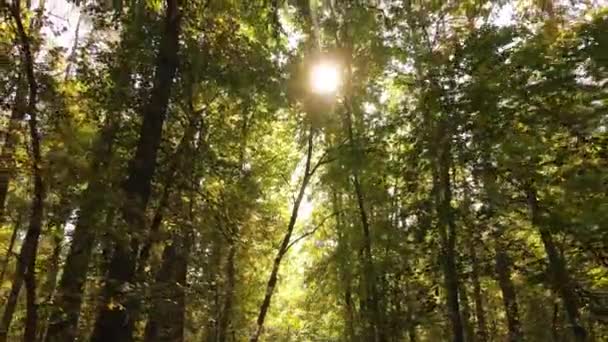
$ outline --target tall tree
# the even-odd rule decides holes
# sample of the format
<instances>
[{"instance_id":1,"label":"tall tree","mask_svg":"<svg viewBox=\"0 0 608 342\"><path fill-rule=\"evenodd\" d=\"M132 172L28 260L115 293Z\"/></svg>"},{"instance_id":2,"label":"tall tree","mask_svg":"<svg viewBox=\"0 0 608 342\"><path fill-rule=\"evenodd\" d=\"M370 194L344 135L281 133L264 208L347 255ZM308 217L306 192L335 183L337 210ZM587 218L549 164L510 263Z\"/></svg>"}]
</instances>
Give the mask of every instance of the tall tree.
<instances>
[{"instance_id":1,"label":"tall tree","mask_svg":"<svg viewBox=\"0 0 608 342\"><path fill-rule=\"evenodd\" d=\"M25 73L28 85L28 99L25 112L29 117L29 134L32 154L31 169L34 188L32 193L31 210L27 232L18 258L16 272L11 289L0 324L0 341L6 341L20 290L24 281L26 285L27 309L24 336L24 340L30 341L35 340L38 321L36 300L36 284L35 269L39 238L41 233L43 217L45 191L42 176L41 166L42 162L38 124L37 107L38 85L34 71L34 59L30 43L31 38L25 30L22 20L22 10L20 1L15 1L12 5L8 5L11 16L16 24Z\"/></svg>"},{"instance_id":2,"label":"tall tree","mask_svg":"<svg viewBox=\"0 0 608 342\"><path fill-rule=\"evenodd\" d=\"M136 259L140 246L141 236L145 227L145 212L150 196L152 178L156 167L156 157L161 138L163 125L169 101L173 81L178 65L179 38L182 18L181 3L177 0L167 0L165 8L165 26L161 38L154 81L147 104L142 109L143 119L136 151L130 163L128 175L124 185L125 199L121 211L125 226L136 228L125 241L119 241L116 245L110 263L104 294L106 303L120 303L116 305L103 304L100 309L92 339L94 341L103 341L108 340L127 341L132 339L134 321L129 319L128 314L133 308L133 303L124 297L124 286L134 280Z\"/></svg>"}]
</instances>

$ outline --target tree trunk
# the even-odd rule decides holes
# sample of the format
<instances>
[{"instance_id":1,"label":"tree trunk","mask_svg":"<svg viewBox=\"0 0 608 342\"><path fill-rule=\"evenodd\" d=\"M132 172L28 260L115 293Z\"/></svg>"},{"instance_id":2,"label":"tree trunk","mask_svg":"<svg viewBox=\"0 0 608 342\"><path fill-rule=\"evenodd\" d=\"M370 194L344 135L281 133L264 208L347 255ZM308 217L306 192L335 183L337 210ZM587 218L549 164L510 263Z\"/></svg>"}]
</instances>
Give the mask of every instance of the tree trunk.
<instances>
[{"instance_id":1,"label":"tree trunk","mask_svg":"<svg viewBox=\"0 0 608 342\"><path fill-rule=\"evenodd\" d=\"M371 236L368 216L365 207L363 194L356 170L353 176L353 181L360 215L363 232L363 248L364 270L365 275L364 279L366 287L367 297L367 309L369 313L368 321L371 329L370 334L370 338L377 342L383 342L387 340L382 323L378 293L376 283L377 276L376 275L371 248Z\"/></svg>"},{"instance_id":2,"label":"tree trunk","mask_svg":"<svg viewBox=\"0 0 608 342\"><path fill-rule=\"evenodd\" d=\"M168 205L169 198L174 184L178 169L183 166L184 158L188 158L189 146L195 135L198 122L199 122L198 113L191 113L190 123L182 137L175 151L170 158L170 165L164 180L164 187L155 213L153 217L148 236L143 245L138 258L137 267L137 273L138 277L142 277L148 264L151 250L159 240L158 233L159 235L165 209Z\"/></svg>"},{"instance_id":3,"label":"tree trunk","mask_svg":"<svg viewBox=\"0 0 608 342\"><path fill-rule=\"evenodd\" d=\"M15 102L13 106L7 132L6 131L5 139L0 158L0 222L4 221L4 213L8 194L8 190L15 167L14 155L15 149L19 139L19 129L20 123L23 119L25 112L23 107L26 93L26 89L19 78L15 95Z\"/></svg>"},{"instance_id":4,"label":"tree trunk","mask_svg":"<svg viewBox=\"0 0 608 342\"><path fill-rule=\"evenodd\" d=\"M69 197L63 193L55 215L56 219L51 219L47 226L47 230L52 235L53 249L50 259L46 268L47 271L45 284L42 287L42 296L46 305L54 306L54 300L57 284L57 279L60 268L60 261L63 245L65 225L69 218L71 213L71 209L69 205ZM41 327L38 340L43 342L48 332L50 313L46 309L41 316Z\"/></svg>"},{"instance_id":5,"label":"tree trunk","mask_svg":"<svg viewBox=\"0 0 608 342\"><path fill-rule=\"evenodd\" d=\"M441 262L443 269L445 286L447 294L448 317L451 323L453 339L454 342L464 342L464 336L463 326L460 314L459 297L458 293L459 287L455 248L456 238L455 225L451 203L452 196L450 180L451 137L446 134L445 123L439 122L440 127L438 131L439 143L434 181L436 204L436 209L438 217L438 227L441 245Z\"/></svg>"},{"instance_id":6,"label":"tree trunk","mask_svg":"<svg viewBox=\"0 0 608 342\"><path fill-rule=\"evenodd\" d=\"M226 285L224 293L224 301L218 326L218 335L217 342L226 342L228 339L228 328L230 325L231 320L234 291L236 281L235 274L235 267L236 245L235 241L230 241L229 249L227 258L226 269Z\"/></svg>"},{"instance_id":7,"label":"tree trunk","mask_svg":"<svg viewBox=\"0 0 608 342\"><path fill-rule=\"evenodd\" d=\"M24 330L23 340L27 342L36 340L37 327L38 319L38 315L36 301L36 283L35 279L34 272L28 271L25 275L24 279L26 291L26 318ZM35 260L31 259L29 269L35 269Z\"/></svg>"},{"instance_id":8,"label":"tree trunk","mask_svg":"<svg viewBox=\"0 0 608 342\"><path fill-rule=\"evenodd\" d=\"M370 224L363 193L359 177L359 173L357 169L352 169L353 184L357 201L363 234L363 250L364 280L366 292L366 308L368 329L368 339L378 342L385 342L387 338L384 331L382 313L380 309L380 300L376 284L378 278L374 266L371 246L372 244ZM348 141L353 152L357 149L353 130L352 113L353 111L350 102L345 101L346 111L344 121L348 134ZM349 80L350 78L350 69L349 71Z\"/></svg>"},{"instance_id":9,"label":"tree trunk","mask_svg":"<svg viewBox=\"0 0 608 342\"><path fill-rule=\"evenodd\" d=\"M485 202L487 213L487 223L491 225L496 230L493 236L495 253L494 268L501 291L508 330L507 338L509 342L516 342L523 341L524 337L520 321L516 290L511 277L511 261L507 251L507 246L503 243L505 228L495 220L495 204L496 200L500 195L496 182L496 171L488 160L490 159L488 155L483 155L483 161L482 182L486 198Z\"/></svg>"},{"instance_id":10,"label":"tree trunk","mask_svg":"<svg viewBox=\"0 0 608 342\"><path fill-rule=\"evenodd\" d=\"M54 244L53 251L51 257L46 282L44 286L45 298L45 302L52 305L56 287L57 282L57 278L59 271L59 265L62 246L62 238L54 238ZM43 314L42 322L43 326L41 329L39 339L40 341L44 341L46 335L48 331L48 325L46 321L48 317ZM63 233L63 229L61 229L61 233Z\"/></svg>"},{"instance_id":11,"label":"tree trunk","mask_svg":"<svg viewBox=\"0 0 608 342\"><path fill-rule=\"evenodd\" d=\"M44 187L40 167L41 163L40 140L37 125L37 99L38 87L34 73L34 62L30 46L30 38L25 31L21 19L21 2L16 0L9 9L11 15L15 21L29 88L28 101L26 112L29 116L29 131L31 143L33 188L29 226L18 258L15 276L0 325L0 342L6 341L20 290L24 280L27 279L27 308L24 339L32 342L35 338L35 327L37 326L36 305L35 265L37 254L39 238L41 232L44 204Z\"/></svg>"},{"instance_id":12,"label":"tree trunk","mask_svg":"<svg viewBox=\"0 0 608 342\"><path fill-rule=\"evenodd\" d=\"M483 296L479 276L480 278L479 261L477 257L476 244L481 241L475 238L473 242L470 245L470 254L472 265L472 271L471 278L473 289L473 294L475 306L475 311L477 327L476 337L476 341L481 342L487 342L488 337Z\"/></svg>"},{"instance_id":13,"label":"tree trunk","mask_svg":"<svg viewBox=\"0 0 608 342\"><path fill-rule=\"evenodd\" d=\"M175 341L182 341L183 337L185 309L185 293L187 269L188 260L191 246L191 234L187 233L176 233L172 243L164 248L161 266L156 278L152 293L152 304L150 310L150 315L145 330L145 336L144 341L148 342Z\"/></svg>"},{"instance_id":14,"label":"tree trunk","mask_svg":"<svg viewBox=\"0 0 608 342\"><path fill-rule=\"evenodd\" d=\"M417 320L414 306L414 302L419 300L412 295L412 291L411 289L410 282L406 276L404 283L405 297L406 304L407 330L407 334L410 342L417 342L417 327L418 323Z\"/></svg>"},{"instance_id":15,"label":"tree trunk","mask_svg":"<svg viewBox=\"0 0 608 342\"><path fill-rule=\"evenodd\" d=\"M124 223L123 227L125 232L132 232L125 241L121 241L116 244L104 289L106 303L101 305L91 341L131 341L134 324L130 313L135 309L137 300L128 290L129 284L134 281L136 269L136 261L139 251L140 241L145 225L145 212L150 196L152 178L156 167L156 158L162 135L162 129L169 101L173 81L178 65L179 35L181 20L180 0L166 0L165 29L161 38L154 80L149 99L143 109L143 120L135 155L131 161L124 189L125 200L121 212ZM106 305L116 302L121 305Z\"/></svg>"},{"instance_id":16,"label":"tree trunk","mask_svg":"<svg viewBox=\"0 0 608 342\"><path fill-rule=\"evenodd\" d=\"M463 323L465 335L465 341L474 342L475 338L473 326L471 323L471 316L469 299L466 287L464 283L465 282L461 282L459 288L459 292L461 304L461 315Z\"/></svg>"},{"instance_id":17,"label":"tree trunk","mask_svg":"<svg viewBox=\"0 0 608 342\"><path fill-rule=\"evenodd\" d=\"M78 217L72 235L72 241L65 262L62 275L58 285L47 333L44 341L51 342L74 341L77 337L77 330L83 298L85 284L96 238L96 232L104 212L100 207L100 202L104 202L102 195L107 189L103 179L97 177L90 180L83 194ZM92 168L93 174L98 175L107 166L112 154L112 145L117 127L113 119L108 118L98 141Z\"/></svg>"},{"instance_id":18,"label":"tree trunk","mask_svg":"<svg viewBox=\"0 0 608 342\"><path fill-rule=\"evenodd\" d=\"M498 282L502 293L504 307L507 320L508 330L508 342L518 342L523 341L523 335L519 318L518 304L517 303L515 288L511 278L510 265L511 263L509 258L502 243L498 242L496 244L495 269L498 278Z\"/></svg>"},{"instance_id":19,"label":"tree trunk","mask_svg":"<svg viewBox=\"0 0 608 342\"><path fill-rule=\"evenodd\" d=\"M12 233L10 239L5 258L2 265L2 269L0 272L0 284L4 284L4 278L12 256L15 242L22 223L22 214L18 212L18 217L14 224Z\"/></svg>"},{"instance_id":20,"label":"tree trunk","mask_svg":"<svg viewBox=\"0 0 608 342\"><path fill-rule=\"evenodd\" d=\"M336 232L338 236L338 244L336 253L338 258L338 270L339 276L344 288L344 307L345 335L348 341L354 342L359 340L355 330L355 310L352 295L352 276L350 267L347 263L349 258L346 254L350 250L349 245L344 232L345 226L343 222L342 207L341 197L337 193L335 189L332 189L332 202L333 210L336 214Z\"/></svg>"},{"instance_id":21,"label":"tree trunk","mask_svg":"<svg viewBox=\"0 0 608 342\"><path fill-rule=\"evenodd\" d=\"M251 342L257 342L262 334L264 323L271 301L278 278L278 274L281 263L290 246L291 237L297 220L299 208L304 196L306 189L314 171L314 169L311 165L313 146L313 130L311 126L308 137L308 145L306 159L306 163L303 178L297 196L293 205L289 222L283 239L275 257L270 276L267 285L264 298L260 307L255 329L249 340Z\"/></svg>"},{"instance_id":22,"label":"tree trunk","mask_svg":"<svg viewBox=\"0 0 608 342\"><path fill-rule=\"evenodd\" d=\"M532 226L538 227L547 256L549 267L549 272L551 276L554 288L560 296L563 301L568 320L570 324L575 341L586 341L586 332L580 321L578 298L574 289L574 284L568 273L566 264L555 245L551 232L545 227L542 221L543 219L539 206L535 189L530 185L526 190L526 195L532 223Z\"/></svg>"},{"instance_id":23,"label":"tree trunk","mask_svg":"<svg viewBox=\"0 0 608 342\"><path fill-rule=\"evenodd\" d=\"M553 342L560 342L560 322L559 305L556 301L553 306L552 325L552 334Z\"/></svg>"}]
</instances>

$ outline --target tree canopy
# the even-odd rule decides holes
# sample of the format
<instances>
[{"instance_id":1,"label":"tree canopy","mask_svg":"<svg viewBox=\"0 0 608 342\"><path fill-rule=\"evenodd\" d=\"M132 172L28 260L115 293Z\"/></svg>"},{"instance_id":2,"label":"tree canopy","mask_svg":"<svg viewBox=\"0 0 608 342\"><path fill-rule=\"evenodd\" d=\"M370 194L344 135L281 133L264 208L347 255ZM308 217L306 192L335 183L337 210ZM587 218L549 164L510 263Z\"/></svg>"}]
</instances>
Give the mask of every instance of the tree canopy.
<instances>
[{"instance_id":1,"label":"tree canopy","mask_svg":"<svg viewBox=\"0 0 608 342\"><path fill-rule=\"evenodd\" d=\"M1 0L0 5L0 283L0 342L126 341L324 341L375 342L608 341L608 3L602 0L223 0L39 1Z\"/></svg>"}]
</instances>

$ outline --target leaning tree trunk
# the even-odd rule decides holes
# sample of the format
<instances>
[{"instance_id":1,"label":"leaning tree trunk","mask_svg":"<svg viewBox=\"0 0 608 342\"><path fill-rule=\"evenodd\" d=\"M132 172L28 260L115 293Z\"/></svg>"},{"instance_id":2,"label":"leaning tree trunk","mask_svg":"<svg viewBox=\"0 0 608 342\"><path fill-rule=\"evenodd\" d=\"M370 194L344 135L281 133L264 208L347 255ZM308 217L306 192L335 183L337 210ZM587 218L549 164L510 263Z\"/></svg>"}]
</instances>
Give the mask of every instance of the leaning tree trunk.
<instances>
[{"instance_id":1,"label":"leaning tree trunk","mask_svg":"<svg viewBox=\"0 0 608 342\"><path fill-rule=\"evenodd\" d=\"M8 5L10 13L16 23L17 31L29 89L26 112L29 116L29 131L31 143L33 190L31 204L31 212L29 220L29 226L19 256L13 283L0 325L0 341L6 341L20 290L25 279L27 283L27 301L24 340L29 341L34 341L36 337L37 316L35 300L36 300L35 265L43 217L44 197L44 187L40 168L41 164L40 138L37 126L37 103L38 87L34 72L34 61L30 45L30 38L25 31L21 18L21 3L17 0L12 5Z\"/></svg>"},{"instance_id":2,"label":"leaning tree trunk","mask_svg":"<svg viewBox=\"0 0 608 342\"><path fill-rule=\"evenodd\" d=\"M131 313L136 306L131 294L121 292L134 280L136 271L136 262L140 246L140 240L145 224L144 214L150 197L152 179L156 166L156 158L162 135L162 129L169 101L173 81L178 65L179 35L181 21L180 0L166 0L165 29L161 38L154 80L149 99L143 109L143 121L135 154L131 162L124 188L125 201L121 210L124 232L132 232L125 241L119 241L116 245L110 263L108 274L104 288L105 302L100 307L91 341L131 341L134 324ZM110 301L119 303L122 305L107 305Z\"/></svg>"},{"instance_id":3,"label":"leaning tree trunk","mask_svg":"<svg viewBox=\"0 0 608 342\"><path fill-rule=\"evenodd\" d=\"M549 270L554 288L560 296L563 301L568 320L572 328L572 332L575 340L580 342L585 341L587 337L586 331L580 322L579 305L578 300L573 281L569 275L565 261L559 253L557 248L554 243L552 234L544 225L538 202L536 191L531 184L526 190L526 196L531 217L532 225L538 227L547 256L549 266Z\"/></svg>"},{"instance_id":4,"label":"leaning tree trunk","mask_svg":"<svg viewBox=\"0 0 608 342\"><path fill-rule=\"evenodd\" d=\"M285 234L275 257L270 275L267 284L264 298L260 307L255 329L249 340L251 342L257 342L262 334L265 318L268 311L278 278L279 269L283 258L289 249L291 237L297 220L299 208L304 196L307 187L313 174L315 168L311 167L311 163L313 147L313 130L311 126L308 137L308 144L304 174L297 196L293 205L289 222Z\"/></svg>"}]
</instances>

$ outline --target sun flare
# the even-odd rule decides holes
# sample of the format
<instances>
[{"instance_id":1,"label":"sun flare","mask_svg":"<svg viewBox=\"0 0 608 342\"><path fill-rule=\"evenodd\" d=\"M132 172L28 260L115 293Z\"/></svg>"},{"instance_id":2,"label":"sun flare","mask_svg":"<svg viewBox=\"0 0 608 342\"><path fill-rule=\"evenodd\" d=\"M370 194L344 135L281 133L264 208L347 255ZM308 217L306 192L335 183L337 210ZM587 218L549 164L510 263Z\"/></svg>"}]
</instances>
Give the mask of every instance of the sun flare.
<instances>
[{"instance_id":1,"label":"sun flare","mask_svg":"<svg viewBox=\"0 0 608 342\"><path fill-rule=\"evenodd\" d=\"M310 84L314 93L321 94L326 94L331 93L336 91L339 85L340 81L338 66L334 63L326 61L320 63L316 65L311 69L310 78Z\"/></svg>"}]
</instances>

